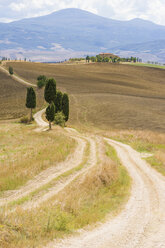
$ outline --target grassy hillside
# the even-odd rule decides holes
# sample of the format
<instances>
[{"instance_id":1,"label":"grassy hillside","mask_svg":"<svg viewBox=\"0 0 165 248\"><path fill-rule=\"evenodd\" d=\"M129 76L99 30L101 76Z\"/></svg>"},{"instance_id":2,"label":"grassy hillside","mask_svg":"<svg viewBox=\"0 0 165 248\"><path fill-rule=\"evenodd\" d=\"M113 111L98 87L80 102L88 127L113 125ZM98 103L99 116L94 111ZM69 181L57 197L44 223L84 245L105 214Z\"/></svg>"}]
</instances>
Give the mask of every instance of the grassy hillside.
<instances>
[{"instance_id":1,"label":"grassy hillside","mask_svg":"<svg viewBox=\"0 0 165 248\"><path fill-rule=\"evenodd\" d=\"M103 129L121 129L150 130L164 132L165 130L165 85L164 81L165 75L165 71L160 69L144 67L135 67L128 65L97 64L83 65L60 65L33 63L8 63L7 66L12 65L16 73L30 82L36 83L37 75L44 74L48 77L55 77L59 88L66 91L71 94L71 104L70 123L80 127L80 125L93 126Z\"/></svg>"},{"instance_id":2,"label":"grassy hillside","mask_svg":"<svg viewBox=\"0 0 165 248\"><path fill-rule=\"evenodd\" d=\"M0 196L3 191L8 190L13 190L23 185L42 171L52 166L54 166L65 159L68 155L70 153L74 150L76 143L74 140L66 136L63 131L59 131L58 128L50 133L42 133L34 132L31 125L27 126L19 124L14 124L8 123L6 124L0 124ZM56 142L53 141L56 140Z\"/></svg>"},{"instance_id":3,"label":"grassy hillside","mask_svg":"<svg viewBox=\"0 0 165 248\"><path fill-rule=\"evenodd\" d=\"M28 111L25 106L26 94L26 89L27 87L17 82L11 77L0 71L0 93L1 91L0 98L0 110L1 108L0 115L0 119L11 119L20 117L28 112ZM41 91L37 91L37 95L38 107L41 107L43 104L43 99L41 96Z\"/></svg>"}]
</instances>

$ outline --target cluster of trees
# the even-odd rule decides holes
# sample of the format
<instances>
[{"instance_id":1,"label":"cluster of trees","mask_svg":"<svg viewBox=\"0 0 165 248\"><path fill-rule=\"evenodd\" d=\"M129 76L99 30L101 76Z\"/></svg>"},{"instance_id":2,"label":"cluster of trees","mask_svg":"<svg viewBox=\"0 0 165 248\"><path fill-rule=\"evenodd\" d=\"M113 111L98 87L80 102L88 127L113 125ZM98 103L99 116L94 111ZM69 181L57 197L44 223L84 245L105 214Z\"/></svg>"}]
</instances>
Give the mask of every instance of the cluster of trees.
<instances>
[{"instance_id":1,"label":"cluster of trees","mask_svg":"<svg viewBox=\"0 0 165 248\"><path fill-rule=\"evenodd\" d=\"M70 58L69 61L73 62L80 61L85 61L85 58Z\"/></svg>"},{"instance_id":2,"label":"cluster of trees","mask_svg":"<svg viewBox=\"0 0 165 248\"><path fill-rule=\"evenodd\" d=\"M86 62L90 63L88 62L92 61L90 62L104 62L108 63L109 62L113 63L126 62L134 62L134 63L138 62L142 62L142 59L135 57L122 58L113 56L114 57L103 57L99 55L95 55L97 56L91 56L93 57L86 56Z\"/></svg>"},{"instance_id":3,"label":"cluster of trees","mask_svg":"<svg viewBox=\"0 0 165 248\"><path fill-rule=\"evenodd\" d=\"M38 76L37 80L37 84L38 88L42 88L46 85L47 81L47 79L45 75L42 75Z\"/></svg>"},{"instance_id":4,"label":"cluster of trees","mask_svg":"<svg viewBox=\"0 0 165 248\"><path fill-rule=\"evenodd\" d=\"M46 83L45 84L44 96L45 100L49 105L46 109L46 118L49 122L49 129L51 129L51 123L55 120L55 124L63 126L65 125L65 122L67 122L69 118L69 99L68 94L64 93L64 94L60 91L56 91L56 82L54 78L52 78L46 79L46 77L42 75L40 77L39 75L40 81L44 79ZM30 109L30 121L32 121L32 111L36 106L36 94L33 88L34 87L31 87L27 89L26 103L26 107Z\"/></svg>"},{"instance_id":5,"label":"cluster of trees","mask_svg":"<svg viewBox=\"0 0 165 248\"><path fill-rule=\"evenodd\" d=\"M18 58L20 59L16 58L12 58L2 57L2 59L0 60L5 61L14 61L12 60L17 61L22 61L26 62L27 61L31 62L31 60L26 58Z\"/></svg>"},{"instance_id":6,"label":"cluster of trees","mask_svg":"<svg viewBox=\"0 0 165 248\"><path fill-rule=\"evenodd\" d=\"M138 62L142 62L142 59L141 59L137 57L131 57L133 56L125 58L120 58L120 61L123 62L134 62L134 63Z\"/></svg>"},{"instance_id":7,"label":"cluster of trees","mask_svg":"<svg viewBox=\"0 0 165 248\"><path fill-rule=\"evenodd\" d=\"M165 65L165 64L164 64L157 62L151 61L147 61L147 64L158 65Z\"/></svg>"},{"instance_id":8,"label":"cluster of trees","mask_svg":"<svg viewBox=\"0 0 165 248\"><path fill-rule=\"evenodd\" d=\"M88 62L92 61L90 62L106 62L109 63L107 62L115 63L120 62L120 58L118 57L105 57L103 58L102 56L98 55L94 56L89 57L91 56L86 56L86 62L90 63Z\"/></svg>"}]
</instances>

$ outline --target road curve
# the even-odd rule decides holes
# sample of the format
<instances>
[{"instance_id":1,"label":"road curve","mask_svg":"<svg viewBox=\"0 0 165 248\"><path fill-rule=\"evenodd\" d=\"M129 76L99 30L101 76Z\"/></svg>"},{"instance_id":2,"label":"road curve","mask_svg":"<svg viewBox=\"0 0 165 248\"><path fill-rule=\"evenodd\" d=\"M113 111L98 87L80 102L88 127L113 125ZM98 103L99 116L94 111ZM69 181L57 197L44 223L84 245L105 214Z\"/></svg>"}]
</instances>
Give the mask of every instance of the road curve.
<instances>
[{"instance_id":1,"label":"road curve","mask_svg":"<svg viewBox=\"0 0 165 248\"><path fill-rule=\"evenodd\" d=\"M49 126L48 122L47 122L42 119L42 115L45 113L46 109L46 108L38 112L33 116L34 118L34 119L38 125L39 127L36 129L34 130L38 132L47 130Z\"/></svg>"},{"instance_id":2,"label":"road curve","mask_svg":"<svg viewBox=\"0 0 165 248\"><path fill-rule=\"evenodd\" d=\"M33 84L30 83L23 79L22 79L18 76L17 76L14 74L11 76L8 71L7 69L6 69L2 66L0 66L0 70L9 76L10 76L17 81L22 84L27 85L25 86L37 87L37 85Z\"/></svg>"},{"instance_id":3,"label":"road curve","mask_svg":"<svg viewBox=\"0 0 165 248\"><path fill-rule=\"evenodd\" d=\"M133 180L132 187L131 196L123 211L116 217L107 221L106 223L100 225L92 231L84 231L78 236L68 238L57 243L57 241L52 242L45 247L50 248L125 248L165 248L165 178L149 166L145 161L141 159L141 155L130 147L130 146L105 138L106 141L115 148L122 163L128 170ZM35 189L39 187L39 182L43 185L63 171L60 169L66 167L62 165L59 169L59 171L54 171L54 175L52 175L51 167L48 171L46 175L41 174L28 184L24 187L5 199L0 199L0 204L1 206L13 200L19 199ZM41 117L45 110L42 110L34 116L36 121L40 127L47 128L48 125ZM80 138L77 156L77 160L80 153L82 156L86 144ZM36 86L14 75L12 77L19 82L29 86ZM9 75L8 71L1 66L0 69L4 72ZM74 163L77 162L73 158Z\"/></svg>"},{"instance_id":4,"label":"road curve","mask_svg":"<svg viewBox=\"0 0 165 248\"><path fill-rule=\"evenodd\" d=\"M55 166L53 166L43 171L32 179L32 180L28 181L26 185L21 187L20 189L11 191L7 195L0 198L0 207L5 206L10 203L10 202L15 201L25 196L26 196L37 189L48 183L55 178L64 173L72 169L82 163L85 149L87 141L82 137L77 135L71 136L71 135L69 136L76 140L78 145L77 146L73 154L70 154L66 159L66 160L59 163ZM47 122L45 122L42 118L42 114L44 113L45 109L36 113L34 117L37 123L41 128L41 132L42 131L44 130L42 128L47 128Z\"/></svg>"},{"instance_id":5,"label":"road curve","mask_svg":"<svg viewBox=\"0 0 165 248\"><path fill-rule=\"evenodd\" d=\"M131 196L123 211L118 216L108 220L106 223L100 225L92 231L81 231L80 235L67 238L58 242L56 241L52 242L45 247L50 248L165 248L165 178L149 166L145 161L141 159L141 155L130 147L130 146L105 138L106 143L107 142L115 148L122 163L128 170L133 180L132 185Z\"/></svg>"}]
</instances>

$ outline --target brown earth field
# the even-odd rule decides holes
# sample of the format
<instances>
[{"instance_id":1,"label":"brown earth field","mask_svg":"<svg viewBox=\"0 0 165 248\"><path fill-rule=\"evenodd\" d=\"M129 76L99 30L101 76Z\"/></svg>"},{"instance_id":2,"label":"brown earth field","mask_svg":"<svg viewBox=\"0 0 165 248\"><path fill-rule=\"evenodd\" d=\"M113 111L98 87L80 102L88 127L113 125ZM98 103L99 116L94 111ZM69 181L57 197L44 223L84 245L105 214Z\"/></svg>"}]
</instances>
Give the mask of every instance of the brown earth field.
<instances>
[{"instance_id":1,"label":"brown earth field","mask_svg":"<svg viewBox=\"0 0 165 248\"><path fill-rule=\"evenodd\" d=\"M36 79L38 75L43 74L49 77L54 77L57 82L57 88L70 94L70 98L71 102L70 107L70 118L69 125L77 127L83 126L96 128L104 130L146 130L155 131L163 133L165 130L165 70L155 68L141 67L118 64L90 64L78 65L56 64L48 64L24 62L9 62L6 66L12 65L16 74L32 83L36 83ZM13 101L14 92L17 92L18 103L18 107L22 104L20 108L22 112L24 108L23 97L25 87L14 82L14 87L18 87L18 89L13 88L13 83L9 77L7 89L7 92L11 94L5 99L8 104ZM11 108L11 113L5 113L9 116L13 116L13 111L17 110ZM0 83L6 86L6 81L3 74L3 79ZM7 118L4 111L3 115L1 114L0 118ZM5 95L4 89L1 98ZM39 94L43 96L43 91Z\"/></svg>"},{"instance_id":2,"label":"brown earth field","mask_svg":"<svg viewBox=\"0 0 165 248\"><path fill-rule=\"evenodd\" d=\"M0 120L9 119L15 119L20 117L28 113L28 111L25 106L26 96L26 90L27 86L25 86L17 82L11 77L0 71ZM37 91L37 95L38 107L41 107L43 104L43 99L41 93L41 91Z\"/></svg>"}]
</instances>

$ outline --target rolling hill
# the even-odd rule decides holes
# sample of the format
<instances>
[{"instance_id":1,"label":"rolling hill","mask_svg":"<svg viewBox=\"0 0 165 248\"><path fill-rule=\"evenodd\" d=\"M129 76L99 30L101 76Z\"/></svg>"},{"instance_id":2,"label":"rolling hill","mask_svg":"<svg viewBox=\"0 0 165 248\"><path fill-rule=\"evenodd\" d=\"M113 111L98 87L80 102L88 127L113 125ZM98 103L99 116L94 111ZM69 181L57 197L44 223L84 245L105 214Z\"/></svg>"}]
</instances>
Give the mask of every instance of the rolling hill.
<instances>
[{"instance_id":1,"label":"rolling hill","mask_svg":"<svg viewBox=\"0 0 165 248\"><path fill-rule=\"evenodd\" d=\"M26 99L26 95L27 89L26 91L27 86L19 83L16 81L11 77L7 75L2 71L0 69L0 79L1 77L0 86L1 95L0 98L0 107L1 111L0 114L0 120L3 119L15 119L21 117L29 112L27 108L25 106ZM37 98L38 106L40 109L43 105L43 100L41 97L43 93L42 92L37 90Z\"/></svg>"},{"instance_id":2,"label":"rolling hill","mask_svg":"<svg viewBox=\"0 0 165 248\"><path fill-rule=\"evenodd\" d=\"M14 68L14 72L21 77L32 83L36 83L36 77L42 73L50 78L53 77L57 80L57 87L64 92L68 92L70 96L70 118L69 125L79 127L84 126L95 127L106 130L122 130L149 130L161 132L165 132L165 117L164 113L165 107L165 86L164 82L165 74L165 70L153 68L132 66L128 65L98 64L71 65L63 64L56 64L13 62L6 65L10 65Z\"/></svg>"},{"instance_id":3,"label":"rolling hill","mask_svg":"<svg viewBox=\"0 0 165 248\"><path fill-rule=\"evenodd\" d=\"M80 9L64 9L45 16L34 18L25 19L6 24L7 23L0 23L0 56L7 56L20 58L27 57L37 61L53 61L68 58L72 56L78 56L88 54L95 54L102 51L112 51L120 54L124 51L127 55L135 52L145 58L144 54L146 54L150 57L154 56L154 59L158 61L165 62L164 56L160 51L165 48L164 46L165 34L165 27L140 19L135 19L128 21L118 21L102 17ZM147 43L148 45L146 50Z\"/></svg>"}]
</instances>

